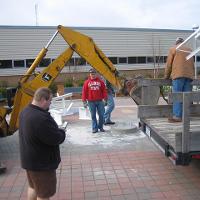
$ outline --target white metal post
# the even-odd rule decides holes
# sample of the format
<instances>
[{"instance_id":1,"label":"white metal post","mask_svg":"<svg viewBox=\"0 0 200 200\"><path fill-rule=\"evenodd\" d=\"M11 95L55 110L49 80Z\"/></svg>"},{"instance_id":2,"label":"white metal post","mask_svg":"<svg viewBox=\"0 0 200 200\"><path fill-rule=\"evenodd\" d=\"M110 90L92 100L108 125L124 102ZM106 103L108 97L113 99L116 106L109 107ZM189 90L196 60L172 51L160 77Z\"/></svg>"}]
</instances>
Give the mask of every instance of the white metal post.
<instances>
[{"instance_id":1,"label":"white metal post","mask_svg":"<svg viewBox=\"0 0 200 200\"><path fill-rule=\"evenodd\" d=\"M197 77L197 57L195 53L194 57L194 61L195 73L195 80ZM197 47L197 42L195 37L194 42L194 49L198 48Z\"/></svg>"}]
</instances>

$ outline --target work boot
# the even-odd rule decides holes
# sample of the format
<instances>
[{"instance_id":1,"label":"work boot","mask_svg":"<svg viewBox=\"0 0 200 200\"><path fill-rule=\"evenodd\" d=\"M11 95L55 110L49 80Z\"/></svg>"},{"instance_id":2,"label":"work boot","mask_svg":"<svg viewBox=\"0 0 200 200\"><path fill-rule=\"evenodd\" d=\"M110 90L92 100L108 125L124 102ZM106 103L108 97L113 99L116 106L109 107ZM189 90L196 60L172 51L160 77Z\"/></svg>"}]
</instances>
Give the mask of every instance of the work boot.
<instances>
[{"instance_id":1,"label":"work boot","mask_svg":"<svg viewBox=\"0 0 200 200\"><path fill-rule=\"evenodd\" d=\"M105 122L104 125L114 125L115 123L116 122L108 121L110 122Z\"/></svg>"},{"instance_id":2,"label":"work boot","mask_svg":"<svg viewBox=\"0 0 200 200\"><path fill-rule=\"evenodd\" d=\"M102 128L100 128L100 132L104 132L106 131Z\"/></svg>"},{"instance_id":3,"label":"work boot","mask_svg":"<svg viewBox=\"0 0 200 200\"><path fill-rule=\"evenodd\" d=\"M173 117L172 118L168 118L168 121L169 123L173 123L182 122L182 119L181 118Z\"/></svg>"},{"instance_id":4,"label":"work boot","mask_svg":"<svg viewBox=\"0 0 200 200\"><path fill-rule=\"evenodd\" d=\"M0 174L4 173L6 171L6 167L0 164Z\"/></svg>"},{"instance_id":5,"label":"work boot","mask_svg":"<svg viewBox=\"0 0 200 200\"><path fill-rule=\"evenodd\" d=\"M91 131L93 132L91 133L97 133L99 131L95 129Z\"/></svg>"}]
</instances>

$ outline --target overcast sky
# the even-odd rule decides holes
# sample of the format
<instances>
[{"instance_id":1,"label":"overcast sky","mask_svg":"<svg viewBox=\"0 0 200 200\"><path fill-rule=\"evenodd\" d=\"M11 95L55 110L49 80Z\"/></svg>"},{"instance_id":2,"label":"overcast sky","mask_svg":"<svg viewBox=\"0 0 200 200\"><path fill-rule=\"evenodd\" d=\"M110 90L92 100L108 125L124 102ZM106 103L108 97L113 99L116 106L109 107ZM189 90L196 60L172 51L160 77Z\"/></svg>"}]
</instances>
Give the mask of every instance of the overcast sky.
<instances>
[{"instance_id":1,"label":"overcast sky","mask_svg":"<svg viewBox=\"0 0 200 200\"><path fill-rule=\"evenodd\" d=\"M1 4L0 21L0 25L24 25L35 26L37 21L39 26L56 26L60 24L67 26L96 27L118 27L141 28L153 28L176 29L192 29L193 25L200 25L200 0L127 0L0 0Z\"/></svg>"}]
</instances>

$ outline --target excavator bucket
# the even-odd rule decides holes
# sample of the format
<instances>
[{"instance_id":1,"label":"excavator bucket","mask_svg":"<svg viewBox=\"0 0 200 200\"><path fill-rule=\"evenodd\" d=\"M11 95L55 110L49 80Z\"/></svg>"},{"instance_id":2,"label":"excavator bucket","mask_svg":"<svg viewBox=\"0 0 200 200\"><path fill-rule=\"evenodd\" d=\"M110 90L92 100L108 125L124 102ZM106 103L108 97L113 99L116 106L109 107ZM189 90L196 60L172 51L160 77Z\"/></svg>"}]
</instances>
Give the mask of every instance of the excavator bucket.
<instances>
[{"instance_id":1,"label":"excavator bucket","mask_svg":"<svg viewBox=\"0 0 200 200\"><path fill-rule=\"evenodd\" d=\"M128 90L129 96L134 100L137 105L156 105L158 102L160 95L160 87L158 86L142 86L138 84L139 80L143 78L140 77L139 78L135 78L130 80L125 83Z\"/></svg>"}]
</instances>

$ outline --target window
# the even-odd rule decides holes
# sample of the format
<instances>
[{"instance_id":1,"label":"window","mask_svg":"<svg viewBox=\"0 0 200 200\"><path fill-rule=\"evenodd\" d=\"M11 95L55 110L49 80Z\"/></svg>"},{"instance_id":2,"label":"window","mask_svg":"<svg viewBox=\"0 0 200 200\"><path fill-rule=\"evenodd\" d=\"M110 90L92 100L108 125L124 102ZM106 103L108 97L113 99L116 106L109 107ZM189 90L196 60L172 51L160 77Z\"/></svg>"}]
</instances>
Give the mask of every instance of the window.
<instances>
[{"instance_id":1,"label":"window","mask_svg":"<svg viewBox=\"0 0 200 200\"><path fill-rule=\"evenodd\" d=\"M138 62L139 64L146 63L146 57L138 57Z\"/></svg>"},{"instance_id":2,"label":"window","mask_svg":"<svg viewBox=\"0 0 200 200\"><path fill-rule=\"evenodd\" d=\"M14 67L25 67L24 60L14 60Z\"/></svg>"},{"instance_id":3,"label":"window","mask_svg":"<svg viewBox=\"0 0 200 200\"><path fill-rule=\"evenodd\" d=\"M72 58L64 65L67 66L74 66L74 58Z\"/></svg>"},{"instance_id":4,"label":"window","mask_svg":"<svg viewBox=\"0 0 200 200\"><path fill-rule=\"evenodd\" d=\"M109 57L109 59L113 64L117 64L117 57Z\"/></svg>"},{"instance_id":5,"label":"window","mask_svg":"<svg viewBox=\"0 0 200 200\"><path fill-rule=\"evenodd\" d=\"M50 58L45 58L44 60L43 58L39 65L41 67L47 67L51 62Z\"/></svg>"},{"instance_id":6,"label":"window","mask_svg":"<svg viewBox=\"0 0 200 200\"><path fill-rule=\"evenodd\" d=\"M197 56L196 59L197 62L200 62L200 56Z\"/></svg>"},{"instance_id":7,"label":"window","mask_svg":"<svg viewBox=\"0 0 200 200\"><path fill-rule=\"evenodd\" d=\"M75 58L75 66L80 65L86 65L86 61L82 58Z\"/></svg>"},{"instance_id":8,"label":"window","mask_svg":"<svg viewBox=\"0 0 200 200\"><path fill-rule=\"evenodd\" d=\"M128 64L136 64L137 62L137 57L128 57Z\"/></svg>"},{"instance_id":9,"label":"window","mask_svg":"<svg viewBox=\"0 0 200 200\"><path fill-rule=\"evenodd\" d=\"M127 57L119 57L119 64L127 63Z\"/></svg>"},{"instance_id":10,"label":"window","mask_svg":"<svg viewBox=\"0 0 200 200\"><path fill-rule=\"evenodd\" d=\"M164 63L164 56L161 56L161 58L160 63Z\"/></svg>"},{"instance_id":11,"label":"window","mask_svg":"<svg viewBox=\"0 0 200 200\"><path fill-rule=\"evenodd\" d=\"M163 62L166 63L167 59L167 56L164 56L163 58Z\"/></svg>"},{"instance_id":12,"label":"window","mask_svg":"<svg viewBox=\"0 0 200 200\"><path fill-rule=\"evenodd\" d=\"M154 58L152 57L147 57L147 63L154 63Z\"/></svg>"},{"instance_id":13,"label":"window","mask_svg":"<svg viewBox=\"0 0 200 200\"><path fill-rule=\"evenodd\" d=\"M12 60L0 60L0 68L12 68Z\"/></svg>"},{"instance_id":14,"label":"window","mask_svg":"<svg viewBox=\"0 0 200 200\"><path fill-rule=\"evenodd\" d=\"M31 66L34 61L34 59L27 59L26 62L26 66L27 68Z\"/></svg>"},{"instance_id":15,"label":"window","mask_svg":"<svg viewBox=\"0 0 200 200\"><path fill-rule=\"evenodd\" d=\"M156 56L156 63L163 63L163 56Z\"/></svg>"}]
</instances>

